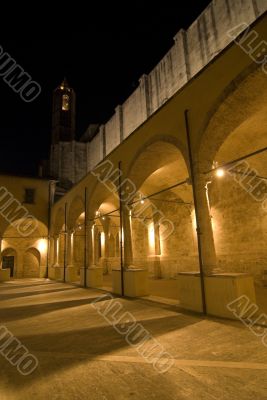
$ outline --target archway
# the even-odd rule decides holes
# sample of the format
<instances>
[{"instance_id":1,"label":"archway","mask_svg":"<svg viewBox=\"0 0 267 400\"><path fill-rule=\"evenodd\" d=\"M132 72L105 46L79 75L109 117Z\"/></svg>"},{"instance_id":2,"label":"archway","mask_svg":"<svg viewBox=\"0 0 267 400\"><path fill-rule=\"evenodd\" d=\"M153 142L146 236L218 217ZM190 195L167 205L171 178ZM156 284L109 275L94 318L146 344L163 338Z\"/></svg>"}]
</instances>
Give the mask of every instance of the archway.
<instances>
[{"instance_id":1,"label":"archway","mask_svg":"<svg viewBox=\"0 0 267 400\"><path fill-rule=\"evenodd\" d=\"M187 271L198 270L197 246L193 229L191 214L193 209L192 202L192 190L188 180L189 175L186 161L181 150L173 140L160 140L145 146L138 152L128 172L128 178L136 185L136 196L128 203L131 210L131 226L133 261L134 266L148 269L150 280L150 293L158 296L176 298L178 297L175 279L180 271Z\"/></svg>"},{"instance_id":2,"label":"archway","mask_svg":"<svg viewBox=\"0 0 267 400\"><path fill-rule=\"evenodd\" d=\"M2 252L8 252L8 248L12 248L15 252L14 259L14 278L31 277L44 277L46 273L47 263L47 226L38 220L26 219L20 219L15 221L7 227L3 234L2 245ZM25 233L27 229L28 226L27 236ZM28 251L28 249L33 249L35 250ZM31 226L35 229L30 229ZM37 266L37 261L38 263L38 269Z\"/></svg>"},{"instance_id":3,"label":"archway","mask_svg":"<svg viewBox=\"0 0 267 400\"><path fill-rule=\"evenodd\" d=\"M88 204L88 222L92 228L92 254L90 262L91 265L102 268L103 274L103 286L111 291L111 277L112 269L118 269L120 265L119 255L115 254L115 237L120 230L119 200L115 186L110 184L110 188L105 184L98 182L90 194L90 198Z\"/></svg>"},{"instance_id":4,"label":"archway","mask_svg":"<svg viewBox=\"0 0 267 400\"><path fill-rule=\"evenodd\" d=\"M23 278L39 278L40 276L40 255L39 251L35 248L29 248L25 253L23 257Z\"/></svg>"},{"instance_id":5,"label":"archway","mask_svg":"<svg viewBox=\"0 0 267 400\"><path fill-rule=\"evenodd\" d=\"M206 174L211 217L217 258L217 266L220 272L248 273L253 275L256 283L262 286L264 271L267 260L267 209L265 208L267 196L267 152L265 151L249 156L250 154L267 147L267 87L266 76L258 70L252 73L237 86L220 105L212 117L204 133L199 151L199 157L202 167L212 171ZM215 167L222 166L222 168L212 170L211 166ZM230 162L242 158L236 162Z\"/></svg>"}]
</instances>

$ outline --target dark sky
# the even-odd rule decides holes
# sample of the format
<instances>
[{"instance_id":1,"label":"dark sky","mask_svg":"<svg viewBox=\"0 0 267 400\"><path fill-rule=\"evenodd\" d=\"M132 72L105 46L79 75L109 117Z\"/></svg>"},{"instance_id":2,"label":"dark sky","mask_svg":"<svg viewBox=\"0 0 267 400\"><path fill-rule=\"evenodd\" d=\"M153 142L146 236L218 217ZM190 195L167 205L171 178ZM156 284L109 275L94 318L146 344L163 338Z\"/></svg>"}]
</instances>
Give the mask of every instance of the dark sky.
<instances>
[{"instance_id":1,"label":"dark sky","mask_svg":"<svg viewBox=\"0 0 267 400\"><path fill-rule=\"evenodd\" d=\"M113 114L114 108L128 97L136 86L141 75L150 71L159 61L173 44L173 36L182 28L186 29L209 3L209 1L196 0L178 1L175 7L171 1L148 8L127 3L127 9L119 9L123 16L119 16L116 9L103 7L103 12L89 15L86 24L84 18L79 27L73 28L69 20L64 24L64 18L52 32L47 25L45 36L34 30L27 33L22 31L13 38L2 35L1 47L7 52L27 71L40 85L43 90L36 100L26 104L0 77L1 111L0 127L1 143L0 172L36 175L38 163L41 158L48 158L51 133L51 115L52 91L62 80L65 75L70 85L76 91L77 101L77 137L80 137L90 123L98 122L103 123Z\"/></svg>"}]
</instances>

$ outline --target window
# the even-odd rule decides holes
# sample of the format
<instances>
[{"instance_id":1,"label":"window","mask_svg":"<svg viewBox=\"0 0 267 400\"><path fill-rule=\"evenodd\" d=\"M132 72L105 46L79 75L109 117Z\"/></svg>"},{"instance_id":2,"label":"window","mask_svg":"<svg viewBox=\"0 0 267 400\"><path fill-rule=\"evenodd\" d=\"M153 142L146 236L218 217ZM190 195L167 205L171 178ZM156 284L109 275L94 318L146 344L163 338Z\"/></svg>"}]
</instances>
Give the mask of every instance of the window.
<instances>
[{"instance_id":1,"label":"window","mask_svg":"<svg viewBox=\"0 0 267 400\"><path fill-rule=\"evenodd\" d=\"M2 259L2 268L4 269L8 268L13 269L14 267L14 256L3 256Z\"/></svg>"},{"instance_id":2,"label":"window","mask_svg":"<svg viewBox=\"0 0 267 400\"><path fill-rule=\"evenodd\" d=\"M69 96L65 94L62 97L62 110L67 111L69 110Z\"/></svg>"},{"instance_id":3,"label":"window","mask_svg":"<svg viewBox=\"0 0 267 400\"><path fill-rule=\"evenodd\" d=\"M35 199L35 189L31 188L27 188L25 189L24 198L24 203L33 204Z\"/></svg>"}]
</instances>

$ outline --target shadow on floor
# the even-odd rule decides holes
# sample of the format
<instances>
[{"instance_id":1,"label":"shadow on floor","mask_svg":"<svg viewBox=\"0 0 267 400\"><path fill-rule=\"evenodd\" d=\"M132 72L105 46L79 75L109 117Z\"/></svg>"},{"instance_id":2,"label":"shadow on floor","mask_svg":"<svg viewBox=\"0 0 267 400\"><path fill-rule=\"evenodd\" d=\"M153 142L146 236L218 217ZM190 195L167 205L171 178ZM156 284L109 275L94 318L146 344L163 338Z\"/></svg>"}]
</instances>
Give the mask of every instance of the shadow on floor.
<instances>
[{"instance_id":1,"label":"shadow on floor","mask_svg":"<svg viewBox=\"0 0 267 400\"><path fill-rule=\"evenodd\" d=\"M126 341L124 335L117 333L113 326L100 326L91 328L75 330L70 330L58 333L52 333L37 335L30 335L18 337L31 353L37 356L39 363L38 369L29 376L21 376L16 369L9 364L5 359L1 357L0 362L0 366L1 370L5 369L5 373L9 376L8 386L17 388L29 385L39 379L45 379L52 375L56 374L89 360L94 361L98 356L108 355L122 349L130 347ZM154 337L175 331L200 322L201 318L189 318L182 316L171 316L139 321L145 329L153 333ZM139 354L134 352L135 357ZM11 379L12 375L14 379Z\"/></svg>"},{"instance_id":2,"label":"shadow on floor","mask_svg":"<svg viewBox=\"0 0 267 400\"><path fill-rule=\"evenodd\" d=\"M72 288L67 287L69 288L56 288L49 290L41 290L33 291L25 293L25 292L6 294L0 294L0 301L17 299L32 296L46 294L56 294L60 292L64 292L69 290L73 290L74 288L70 287Z\"/></svg>"}]
</instances>

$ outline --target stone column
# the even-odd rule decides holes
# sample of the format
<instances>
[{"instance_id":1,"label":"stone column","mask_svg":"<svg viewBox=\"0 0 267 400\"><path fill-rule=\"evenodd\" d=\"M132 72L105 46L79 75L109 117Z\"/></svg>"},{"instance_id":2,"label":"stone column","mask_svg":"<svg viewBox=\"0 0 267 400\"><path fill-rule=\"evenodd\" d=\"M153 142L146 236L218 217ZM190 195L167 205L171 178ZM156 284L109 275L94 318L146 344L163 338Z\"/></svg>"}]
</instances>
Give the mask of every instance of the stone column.
<instances>
[{"instance_id":1,"label":"stone column","mask_svg":"<svg viewBox=\"0 0 267 400\"><path fill-rule=\"evenodd\" d=\"M91 221L87 221L86 228L87 250L87 254L86 257L87 261L87 265L86 266L90 268L95 266L94 259L94 242L93 233L94 235L93 229L94 221L92 220L93 221L89 220Z\"/></svg>"},{"instance_id":2,"label":"stone column","mask_svg":"<svg viewBox=\"0 0 267 400\"><path fill-rule=\"evenodd\" d=\"M160 232L159 217L157 215L153 215L153 224L154 232L155 250L155 255L161 255L160 240Z\"/></svg>"},{"instance_id":3,"label":"stone column","mask_svg":"<svg viewBox=\"0 0 267 400\"><path fill-rule=\"evenodd\" d=\"M59 235L55 235L54 238L54 263L52 263L56 266L59 265Z\"/></svg>"},{"instance_id":4,"label":"stone column","mask_svg":"<svg viewBox=\"0 0 267 400\"><path fill-rule=\"evenodd\" d=\"M59 260L60 242L60 235L55 235L54 238L54 258L53 269L51 269L50 274L50 278L57 280L62 280L63 278L63 266L60 266L59 264Z\"/></svg>"},{"instance_id":5,"label":"stone column","mask_svg":"<svg viewBox=\"0 0 267 400\"><path fill-rule=\"evenodd\" d=\"M70 231L67 232L67 265L68 267L72 267L73 265L73 235L74 235L73 231L68 230Z\"/></svg>"},{"instance_id":6,"label":"stone column","mask_svg":"<svg viewBox=\"0 0 267 400\"><path fill-rule=\"evenodd\" d=\"M104 255L102 255L106 258L110 257L109 256L109 241L110 223L110 218L108 217L103 217L105 218L102 222L104 233L105 238Z\"/></svg>"},{"instance_id":7,"label":"stone column","mask_svg":"<svg viewBox=\"0 0 267 400\"><path fill-rule=\"evenodd\" d=\"M86 270L81 269L81 284L88 287L101 287L103 283L103 267L97 267L95 263L95 241L94 220L88 220L86 226L86 238L87 242L86 251ZM85 281L86 278L86 283Z\"/></svg>"},{"instance_id":8,"label":"stone column","mask_svg":"<svg viewBox=\"0 0 267 400\"><path fill-rule=\"evenodd\" d=\"M108 273L108 266L109 248L109 241L110 223L110 217L104 217L102 218L101 219L101 223L103 227L104 235L104 240L105 240L103 248L103 254L101 259L101 263L104 270L104 273Z\"/></svg>"},{"instance_id":9,"label":"stone column","mask_svg":"<svg viewBox=\"0 0 267 400\"><path fill-rule=\"evenodd\" d=\"M98 248L98 236L99 232L97 227L95 226L97 225L93 225L92 234L92 240L93 252L92 250L93 258L93 264L95 265L99 264L98 263L99 258L97 253L99 249Z\"/></svg>"},{"instance_id":10,"label":"stone column","mask_svg":"<svg viewBox=\"0 0 267 400\"><path fill-rule=\"evenodd\" d=\"M198 216L199 230L201 246L203 268L204 274L208 275L215 271L217 262L215 248L211 218L208 201L207 202L206 184L207 182L206 175L200 172L202 170L197 163L195 170L195 182L196 200L198 204Z\"/></svg>"},{"instance_id":11,"label":"stone column","mask_svg":"<svg viewBox=\"0 0 267 400\"><path fill-rule=\"evenodd\" d=\"M156 213L156 215L153 215L153 222L154 236L155 256L153 261L154 277L158 279L161 278L161 270L160 257L161 253L160 240L160 230L159 217Z\"/></svg>"},{"instance_id":12,"label":"stone column","mask_svg":"<svg viewBox=\"0 0 267 400\"><path fill-rule=\"evenodd\" d=\"M131 218L130 214L129 207L122 206L122 215L123 235L123 243L124 265L125 269L126 269L133 264L133 260L132 239L132 235Z\"/></svg>"},{"instance_id":13,"label":"stone column","mask_svg":"<svg viewBox=\"0 0 267 400\"><path fill-rule=\"evenodd\" d=\"M0 236L0 269L2 269L2 239Z\"/></svg>"},{"instance_id":14,"label":"stone column","mask_svg":"<svg viewBox=\"0 0 267 400\"><path fill-rule=\"evenodd\" d=\"M67 258L66 262L67 266L66 271L66 281L69 282L73 282L77 280L78 278L78 274L77 269L73 263L73 247L74 233L72 230L68 230L66 234L67 236L67 252L66 254Z\"/></svg>"}]
</instances>

